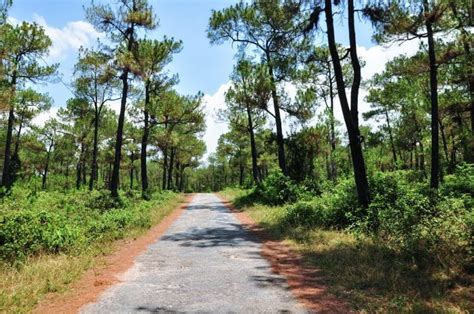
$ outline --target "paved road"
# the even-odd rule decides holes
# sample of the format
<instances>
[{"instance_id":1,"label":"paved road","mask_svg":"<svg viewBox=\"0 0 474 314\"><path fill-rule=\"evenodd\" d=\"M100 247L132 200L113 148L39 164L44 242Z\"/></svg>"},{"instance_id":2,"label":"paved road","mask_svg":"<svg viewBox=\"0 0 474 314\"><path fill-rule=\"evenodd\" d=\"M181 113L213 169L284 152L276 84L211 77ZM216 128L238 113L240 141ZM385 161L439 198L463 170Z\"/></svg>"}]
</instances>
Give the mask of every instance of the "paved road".
<instances>
[{"instance_id":1,"label":"paved road","mask_svg":"<svg viewBox=\"0 0 474 314\"><path fill-rule=\"evenodd\" d=\"M285 279L271 272L269 263L260 255L261 243L247 232L214 194L197 194L184 212L171 226L166 233L137 258L135 264L122 277L122 282L110 288L99 298L98 302L84 307L81 313L120 313L143 312L147 313L165 312L221 312L253 313L304 312L295 300L288 289Z\"/></svg>"}]
</instances>

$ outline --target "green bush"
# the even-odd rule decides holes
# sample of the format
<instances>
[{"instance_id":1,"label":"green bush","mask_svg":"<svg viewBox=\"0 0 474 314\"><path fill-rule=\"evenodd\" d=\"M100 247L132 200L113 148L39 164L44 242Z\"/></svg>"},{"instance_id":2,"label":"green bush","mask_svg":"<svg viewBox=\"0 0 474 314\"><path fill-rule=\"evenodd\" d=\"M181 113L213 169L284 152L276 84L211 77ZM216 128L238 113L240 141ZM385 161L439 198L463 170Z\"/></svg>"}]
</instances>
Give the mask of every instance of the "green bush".
<instances>
[{"instance_id":1,"label":"green bush","mask_svg":"<svg viewBox=\"0 0 474 314\"><path fill-rule=\"evenodd\" d=\"M147 228L151 226L151 210L158 207L172 197L175 193L167 192L151 194L151 201L142 200L139 193L129 193L128 198L125 194L119 202L111 198L109 191L81 191L73 190L65 192L52 191L48 192L35 192L21 186L15 186L8 195L0 200L0 260L14 262L42 252L51 253L80 249L86 245L104 239L115 239L123 237L128 228Z\"/></svg>"},{"instance_id":2,"label":"green bush","mask_svg":"<svg viewBox=\"0 0 474 314\"><path fill-rule=\"evenodd\" d=\"M310 227L343 228L347 227L352 223L359 220L361 215L361 211L357 204L357 200L355 196L355 187L353 181L346 179L343 180L331 190L324 193L319 197L314 198L310 200L302 200L290 205L285 208L285 215L283 219L283 223L288 225Z\"/></svg>"},{"instance_id":3,"label":"green bush","mask_svg":"<svg viewBox=\"0 0 474 314\"><path fill-rule=\"evenodd\" d=\"M275 171L271 172L255 190L255 195L262 203L270 205L280 205L285 203L294 202L298 199L299 192L297 187L295 183L288 177L284 175L281 171Z\"/></svg>"},{"instance_id":4,"label":"green bush","mask_svg":"<svg viewBox=\"0 0 474 314\"><path fill-rule=\"evenodd\" d=\"M439 192L430 189L426 183L412 181L413 174L409 171L399 171L387 173L375 173L370 179L371 203L367 209L358 206L353 178L343 179L335 186L325 191L318 197L300 200L285 207L280 222L283 226L337 228L348 228L370 235L378 242L391 249L401 253L414 260L420 266L437 264L451 267L455 265L469 266L474 262L468 256L473 256L474 230L474 221L473 198L470 190L472 173L464 168L450 178Z\"/></svg>"},{"instance_id":5,"label":"green bush","mask_svg":"<svg viewBox=\"0 0 474 314\"><path fill-rule=\"evenodd\" d=\"M120 208L124 206L122 198L116 198L112 197L109 191L93 191L86 206L90 208L96 209L102 212L116 208Z\"/></svg>"},{"instance_id":6,"label":"green bush","mask_svg":"<svg viewBox=\"0 0 474 314\"><path fill-rule=\"evenodd\" d=\"M77 244L81 238L80 232L79 228L74 226L69 223L66 217L53 213L44 211L33 211L29 210L9 213L0 217L0 259L11 261L44 251L56 253L67 249Z\"/></svg>"}]
</instances>

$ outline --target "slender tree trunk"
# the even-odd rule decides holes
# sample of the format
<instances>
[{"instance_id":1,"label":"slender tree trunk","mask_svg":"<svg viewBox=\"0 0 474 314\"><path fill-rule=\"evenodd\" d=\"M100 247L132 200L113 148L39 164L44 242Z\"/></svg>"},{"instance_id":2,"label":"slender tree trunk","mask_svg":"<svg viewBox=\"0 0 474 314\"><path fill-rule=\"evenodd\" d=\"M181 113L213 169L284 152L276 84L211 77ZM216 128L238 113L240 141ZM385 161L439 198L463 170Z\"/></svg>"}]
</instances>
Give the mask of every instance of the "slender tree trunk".
<instances>
[{"instance_id":1,"label":"slender tree trunk","mask_svg":"<svg viewBox=\"0 0 474 314\"><path fill-rule=\"evenodd\" d=\"M98 151L98 143L99 121L99 114L96 109L94 120L94 124L93 145L92 160L91 167L91 171L89 183L89 189L91 192L94 188L94 184L98 177L98 167L97 163Z\"/></svg>"},{"instance_id":2,"label":"slender tree trunk","mask_svg":"<svg viewBox=\"0 0 474 314\"><path fill-rule=\"evenodd\" d=\"M53 145L52 142L49 146L47 153L47 155L45 167L42 179L42 190L44 190L46 189L47 177L49 169L50 158L51 150Z\"/></svg>"},{"instance_id":3,"label":"slender tree trunk","mask_svg":"<svg viewBox=\"0 0 474 314\"><path fill-rule=\"evenodd\" d=\"M244 182L244 166L242 162L241 157L239 159L239 187L242 187Z\"/></svg>"},{"instance_id":4,"label":"slender tree trunk","mask_svg":"<svg viewBox=\"0 0 474 314\"><path fill-rule=\"evenodd\" d=\"M85 153L82 157L82 185L86 185L87 183L87 171L86 160Z\"/></svg>"},{"instance_id":5,"label":"slender tree trunk","mask_svg":"<svg viewBox=\"0 0 474 314\"><path fill-rule=\"evenodd\" d=\"M167 189L170 190L173 188L173 182L172 182L174 166L174 159L176 152L176 148L171 148L170 157L168 174L167 185Z\"/></svg>"},{"instance_id":6,"label":"slender tree trunk","mask_svg":"<svg viewBox=\"0 0 474 314\"><path fill-rule=\"evenodd\" d=\"M444 152L446 161L448 164L450 160L449 156L449 153L448 146L446 138L444 126L441 119L439 119L439 127L441 135L443 147Z\"/></svg>"},{"instance_id":7,"label":"slender tree trunk","mask_svg":"<svg viewBox=\"0 0 474 314\"><path fill-rule=\"evenodd\" d=\"M23 125L23 118L22 118L19 123L19 128L17 133L15 145L14 150L12 156L18 155L19 151L19 147L20 143L21 133Z\"/></svg>"},{"instance_id":8,"label":"slender tree trunk","mask_svg":"<svg viewBox=\"0 0 474 314\"><path fill-rule=\"evenodd\" d=\"M285 175L287 174L285 153L283 132L280 111L279 100L276 89L276 84L273 71L273 68L271 64L270 54L267 52L267 59L270 77L272 85L272 89L271 91L274 108L276 131L278 151L278 158L279 166L282 171Z\"/></svg>"},{"instance_id":9,"label":"slender tree trunk","mask_svg":"<svg viewBox=\"0 0 474 314\"><path fill-rule=\"evenodd\" d=\"M384 110L385 118L386 116L387 126L391 147L393 158L393 160L396 168L397 161L397 157L395 145L391 127L390 123L390 119L387 110Z\"/></svg>"},{"instance_id":10,"label":"slender tree trunk","mask_svg":"<svg viewBox=\"0 0 474 314\"><path fill-rule=\"evenodd\" d=\"M259 177L258 171L257 156L257 151L255 137L254 133L254 129L251 111L248 105L246 109L247 111L248 123L248 127L250 138L251 149L252 165L253 178L255 183L257 184L260 182Z\"/></svg>"},{"instance_id":11,"label":"slender tree trunk","mask_svg":"<svg viewBox=\"0 0 474 314\"><path fill-rule=\"evenodd\" d=\"M76 172L76 189L79 189L81 184L83 173L83 167L84 149L84 143L81 143L80 150L80 154L77 161Z\"/></svg>"},{"instance_id":12,"label":"slender tree trunk","mask_svg":"<svg viewBox=\"0 0 474 314\"><path fill-rule=\"evenodd\" d=\"M430 68L430 85L431 107L431 139L432 143L431 156L431 180L430 184L432 188L437 189L439 186L439 134L438 123L439 119L438 112L437 69L434 38L432 27L432 19L430 16L426 21L426 26L428 38L428 49ZM425 12L429 12L428 1L424 0Z\"/></svg>"},{"instance_id":13,"label":"slender tree trunk","mask_svg":"<svg viewBox=\"0 0 474 314\"><path fill-rule=\"evenodd\" d=\"M128 70L124 70L121 76L122 84L123 84L122 91L121 104L116 137L115 150L113 167L111 180L110 185L110 189L112 196L116 198L119 196L118 192L119 184L121 156L121 152L123 140L123 131L125 119L126 104L127 100L128 92Z\"/></svg>"},{"instance_id":14,"label":"slender tree trunk","mask_svg":"<svg viewBox=\"0 0 474 314\"><path fill-rule=\"evenodd\" d=\"M79 159L76 166L76 189L78 189L80 188L81 180L81 164L80 159Z\"/></svg>"},{"instance_id":15,"label":"slender tree trunk","mask_svg":"<svg viewBox=\"0 0 474 314\"><path fill-rule=\"evenodd\" d=\"M10 169L11 153L11 148L12 138L14 119L14 105L13 101L14 97L11 97L10 109L9 112L7 130L5 147L4 162L2 174L2 180L1 185L10 190L12 184L11 179ZM11 83L12 89L12 93L14 96L16 85L16 74L14 73Z\"/></svg>"},{"instance_id":16,"label":"slender tree trunk","mask_svg":"<svg viewBox=\"0 0 474 314\"><path fill-rule=\"evenodd\" d=\"M183 192L184 190L184 184L185 180L184 171L185 167L186 166L182 165L180 171L180 176L179 191Z\"/></svg>"},{"instance_id":17,"label":"slender tree trunk","mask_svg":"<svg viewBox=\"0 0 474 314\"><path fill-rule=\"evenodd\" d=\"M353 77L350 97L351 101L350 103L351 107L350 111L352 115L352 119L354 124L358 131L359 128L358 109L358 100L359 92L361 81L361 68L357 52L356 36L355 25L355 17L354 0L348 0L348 27L349 31L350 53L351 63L353 70Z\"/></svg>"},{"instance_id":18,"label":"slender tree trunk","mask_svg":"<svg viewBox=\"0 0 474 314\"><path fill-rule=\"evenodd\" d=\"M130 177L130 190L134 189L133 188L134 176L134 168L133 163L135 158L134 153L132 150L131 155L131 160Z\"/></svg>"},{"instance_id":19,"label":"slender tree trunk","mask_svg":"<svg viewBox=\"0 0 474 314\"><path fill-rule=\"evenodd\" d=\"M145 98L144 121L144 126L141 144L141 153L140 157L141 173L142 197L147 197L148 187L147 163L147 148L149 133L149 115L148 111L149 97L149 88L147 83L145 86Z\"/></svg>"},{"instance_id":20,"label":"slender tree trunk","mask_svg":"<svg viewBox=\"0 0 474 314\"><path fill-rule=\"evenodd\" d=\"M334 154L336 149L336 135L335 130L334 107L334 95L332 77L330 64L328 62L329 75L330 87L329 85L330 101L330 147L331 145L330 154L330 180L335 181L337 177L337 171Z\"/></svg>"},{"instance_id":21,"label":"slender tree trunk","mask_svg":"<svg viewBox=\"0 0 474 314\"><path fill-rule=\"evenodd\" d=\"M360 134L358 126L358 119L354 119L357 113L357 103L350 104L356 113L351 112L345 91L345 86L342 68L337 49L335 38L332 8L332 0L325 0L325 8L327 29L329 49L331 54L336 80L338 93L345 122L347 128L355 180L359 202L362 206L367 207L370 201L369 190L365 165L360 138ZM354 59L355 41L355 34L353 22L354 14L353 10L349 14L349 34L351 45L351 57L354 71L361 70L358 66L357 54ZM355 92L351 92L351 100L359 94ZM361 75L354 73L354 80ZM353 87L358 88L358 83L354 82Z\"/></svg>"},{"instance_id":22,"label":"slender tree trunk","mask_svg":"<svg viewBox=\"0 0 474 314\"><path fill-rule=\"evenodd\" d=\"M167 143L165 147L163 150L163 165L162 184L162 190L166 190L167 177L168 163L168 152Z\"/></svg>"}]
</instances>

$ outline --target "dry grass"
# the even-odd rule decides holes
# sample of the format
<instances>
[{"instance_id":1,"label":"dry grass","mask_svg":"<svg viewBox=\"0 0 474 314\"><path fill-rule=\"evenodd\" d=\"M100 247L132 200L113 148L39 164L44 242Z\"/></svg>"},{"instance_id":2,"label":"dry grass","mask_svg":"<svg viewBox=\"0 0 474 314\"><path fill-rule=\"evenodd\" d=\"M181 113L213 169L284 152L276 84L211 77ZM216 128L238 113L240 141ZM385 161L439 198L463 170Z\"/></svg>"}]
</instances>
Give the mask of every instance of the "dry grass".
<instances>
[{"instance_id":1,"label":"dry grass","mask_svg":"<svg viewBox=\"0 0 474 314\"><path fill-rule=\"evenodd\" d=\"M119 242L115 241L104 241L83 249L77 252L72 252L68 254L46 254L29 258L21 264L13 266L6 264L0 264L0 313L26 313L31 311L38 303L43 298L50 293L66 293L70 287L70 284L79 278L87 270L94 266L103 263L103 257L107 254L111 253ZM177 194L168 200L166 203L152 211L151 219L153 225L158 223L182 202L184 196ZM135 238L145 233L146 229L138 228L126 230L125 239Z\"/></svg>"},{"instance_id":2,"label":"dry grass","mask_svg":"<svg viewBox=\"0 0 474 314\"><path fill-rule=\"evenodd\" d=\"M474 313L474 288L472 284L472 278L462 277L467 275L453 274L444 270L431 268L423 269L417 268L413 262L402 257L395 252L389 250L381 244L370 238L350 232L336 230L308 229L293 227L282 227L279 223L279 219L283 214L283 207L272 207L260 205L253 205L246 207L242 207L255 221L267 230L272 237L286 241L296 250L303 254L307 262L322 271L327 279L328 288L332 293L345 300L357 311L365 313ZM244 195L245 191L227 190L221 193L225 198L232 199Z\"/></svg>"}]
</instances>

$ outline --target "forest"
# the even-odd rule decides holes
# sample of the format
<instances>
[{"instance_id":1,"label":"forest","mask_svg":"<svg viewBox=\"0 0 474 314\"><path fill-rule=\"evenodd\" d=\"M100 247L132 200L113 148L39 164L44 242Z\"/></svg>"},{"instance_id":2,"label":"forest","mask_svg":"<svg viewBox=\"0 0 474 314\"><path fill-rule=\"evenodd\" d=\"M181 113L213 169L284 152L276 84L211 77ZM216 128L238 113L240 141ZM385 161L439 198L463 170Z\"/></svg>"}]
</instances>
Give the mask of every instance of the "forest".
<instances>
[{"instance_id":1,"label":"forest","mask_svg":"<svg viewBox=\"0 0 474 314\"><path fill-rule=\"evenodd\" d=\"M169 66L187 43L172 37L148 39L158 27L158 15L147 0L92 1L84 6L86 20L107 36L91 48L79 48L72 77L60 78L57 65L44 62L53 43L42 26L34 22L11 23L9 10L16 0L2 0L0 23L0 158L1 162L0 219L0 311L29 312L46 294L65 290L116 240L137 236L153 226L176 207L186 193L216 193L231 201L237 210L246 212L273 238L286 241L310 263L324 272L331 292L348 303L356 312L434 312L461 313L474 311L474 34L474 8L471 0L366 0L244 0L209 13L206 36L211 47L231 46L236 56L222 108L215 115L227 124L227 131L219 137L216 151L206 152L206 104L203 93L188 95L178 93L179 74L169 71ZM396 50L398 45L417 42L417 51L412 55L400 54L386 63L383 71L366 80L361 73L372 60L361 59L358 28L361 22L370 23L372 42ZM73 96L64 104L56 104L51 96L36 87L64 79ZM56 105L61 108L39 126L34 119Z\"/></svg>"}]
</instances>

